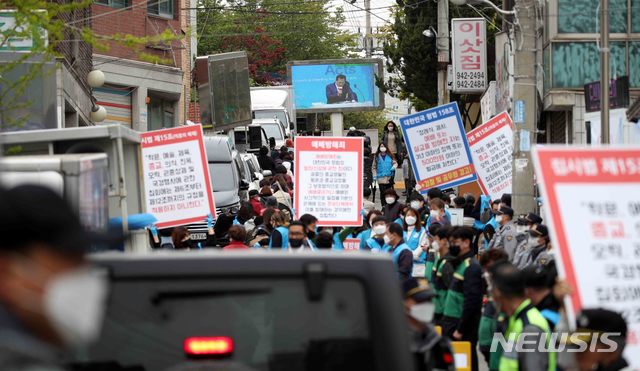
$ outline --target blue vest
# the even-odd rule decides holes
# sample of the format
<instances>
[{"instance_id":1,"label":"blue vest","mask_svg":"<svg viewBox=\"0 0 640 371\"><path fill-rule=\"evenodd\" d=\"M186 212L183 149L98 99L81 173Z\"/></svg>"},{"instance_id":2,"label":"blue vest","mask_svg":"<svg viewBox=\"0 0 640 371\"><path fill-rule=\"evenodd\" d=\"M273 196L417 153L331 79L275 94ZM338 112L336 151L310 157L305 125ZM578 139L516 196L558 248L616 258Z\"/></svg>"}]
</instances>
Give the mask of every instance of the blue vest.
<instances>
[{"instance_id":1,"label":"blue vest","mask_svg":"<svg viewBox=\"0 0 640 371\"><path fill-rule=\"evenodd\" d=\"M388 252L390 248L389 246L385 244L382 246L372 237L370 237L366 242L368 249L374 252Z\"/></svg>"},{"instance_id":2,"label":"blue vest","mask_svg":"<svg viewBox=\"0 0 640 371\"><path fill-rule=\"evenodd\" d=\"M388 177L393 175L392 171L393 161L390 155L380 156L382 155L376 155L377 167L377 178L384 177Z\"/></svg>"},{"instance_id":3,"label":"blue vest","mask_svg":"<svg viewBox=\"0 0 640 371\"><path fill-rule=\"evenodd\" d=\"M282 236L282 247L280 247L284 250L288 250L289 244L288 233L288 229L285 227L281 226L276 228L276 229ZM272 241L270 241L269 245L269 249L273 248L272 247Z\"/></svg>"},{"instance_id":4,"label":"blue vest","mask_svg":"<svg viewBox=\"0 0 640 371\"><path fill-rule=\"evenodd\" d=\"M422 228L418 232L414 227L414 229L409 236L406 231L404 234L404 239L409 248L413 251L419 248L419 244L421 237L422 233L424 233L426 229ZM426 253L423 251L420 256L419 263L424 263L426 260Z\"/></svg>"},{"instance_id":5,"label":"blue vest","mask_svg":"<svg viewBox=\"0 0 640 371\"><path fill-rule=\"evenodd\" d=\"M307 241L312 251L317 251L317 248L313 242L309 239L307 239Z\"/></svg>"},{"instance_id":6,"label":"blue vest","mask_svg":"<svg viewBox=\"0 0 640 371\"><path fill-rule=\"evenodd\" d=\"M343 251L344 249L343 243L340 239L340 232L333 234L333 246L332 250L337 251ZM349 238L354 237L352 232L351 237L347 236L346 238Z\"/></svg>"},{"instance_id":7,"label":"blue vest","mask_svg":"<svg viewBox=\"0 0 640 371\"><path fill-rule=\"evenodd\" d=\"M402 218L400 217L399 217L393 222L399 225L404 228L404 222Z\"/></svg>"},{"instance_id":8,"label":"blue vest","mask_svg":"<svg viewBox=\"0 0 640 371\"><path fill-rule=\"evenodd\" d=\"M358 234L357 238L360 239L360 250L369 250L368 246L366 244L367 240L371 237L371 229L368 229L363 231Z\"/></svg>"},{"instance_id":9,"label":"blue vest","mask_svg":"<svg viewBox=\"0 0 640 371\"><path fill-rule=\"evenodd\" d=\"M392 257L393 261L396 266L397 267L400 254L404 251L410 251L411 253L411 249L407 246L407 244L403 242L395 248L392 252Z\"/></svg>"}]
</instances>

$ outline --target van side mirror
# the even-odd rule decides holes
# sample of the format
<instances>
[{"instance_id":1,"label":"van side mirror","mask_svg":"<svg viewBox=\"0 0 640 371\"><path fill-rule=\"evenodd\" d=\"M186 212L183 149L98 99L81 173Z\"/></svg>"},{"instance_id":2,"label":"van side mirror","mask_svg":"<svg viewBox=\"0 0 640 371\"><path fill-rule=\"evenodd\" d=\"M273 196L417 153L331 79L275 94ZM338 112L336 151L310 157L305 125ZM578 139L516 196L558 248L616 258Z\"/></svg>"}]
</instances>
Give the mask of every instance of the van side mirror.
<instances>
[{"instance_id":1,"label":"van side mirror","mask_svg":"<svg viewBox=\"0 0 640 371\"><path fill-rule=\"evenodd\" d=\"M248 184L245 180L241 180L239 185L239 189L243 191L245 191L249 189L249 182Z\"/></svg>"}]
</instances>

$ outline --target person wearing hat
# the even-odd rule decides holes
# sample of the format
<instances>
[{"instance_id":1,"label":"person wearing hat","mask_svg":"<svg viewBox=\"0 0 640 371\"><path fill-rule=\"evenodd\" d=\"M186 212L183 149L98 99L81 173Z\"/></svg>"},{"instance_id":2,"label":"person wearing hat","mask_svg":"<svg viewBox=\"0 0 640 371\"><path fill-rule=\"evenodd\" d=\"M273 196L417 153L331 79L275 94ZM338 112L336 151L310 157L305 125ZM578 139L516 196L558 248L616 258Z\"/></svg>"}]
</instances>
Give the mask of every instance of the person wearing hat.
<instances>
[{"instance_id":1,"label":"person wearing hat","mask_svg":"<svg viewBox=\"0 0 640 371\"><path fill-rule=\"evenodd\" d=\"M108 236L84 230L78 217L67 202L50 189L33 185L21 185L8 190L0 190L0 272L0 370L59 370L60 351L87 346L99 336L104 316L108 291L107 275L103 275L91 270L85 256L94 243L122 242Z\"/></svg>"},{"instance_id":2,"label":"person wearing hat","mask_svg":"<svg viewBox=\"0 0 640 371\"><path fill-rule=\"evenodd\" d=\"M556 370L556 353L550 349L550 338L551 332L547 321L538 310L525 295L525 284L523 275L517 268L508 262L503 263L495 264L489 269L491 295L498 310L507 316L506 327L503 332L504 339L516 345L506 348L499 344L499 349L491 354L491 358L499 356L499 371L536 370ZM542 352L537 350L539 346L538 342L532 339L544 339L549 350Z\"/></svg>"},{"instance_id":3,"label":"person wearing hat","mask_svg":"<svg viewBox=\"0 0 640 371\"><path fill-rule=\"evenodd\" d=\"M589 344L593 344L593 336L598 336L596 350L590 346L584 351L574 353L577 364L580 371L610 371L631 370L628 363L623 357L623 352L626 345L626 340L628 331L626 321L619 313L605 309L600 308L596 309L583 309L576 317L576 334L572 334L579 336L587 335L587 339L580 339ZM608 340L605 344L599 335L604 333L610 333L607 338ZM614 332L618 336L611 336ZM615 349L611 349L613 344L614 343Z\"/></svg>"},{"instance_id":4,"label":"person wearing hat","mask_svg":"<svg viewBox=\"0 0 640 371\"><path fill-rule=\"evenodd\" d=\"M525 216L518 219L517 226L518 233L516 237L517 241L517 247L512 262L520 269L524 268L524 264L523 260L529 250L537 245L535 239L529 239L530 235L529 231L533 226L542 222L542 218L536 214L532 213L529 213Z\"/></svg>"},{"instance_id":5,"label":"person wearing hat","mask_svg":"<svg viewBox=\"0 0 640 371\"><path fill-rule=\"evenodd\" d=\"M431 302L435 295L431 289L427 286L421 286L416 279L412 278L403 282L402 286L404 297L404 306L408 324L411 335L411 351L414 356L416 369L422 371L437 369L454 371L455 369L452 354L453 354L450 342L447 338L439 335L430 323L433 318L434 311L434 307Z\"/></svg>"},{"instance_id":6,"label":"person wearing hat","mask_svg":"<svg viewBox=\"0 0 640 371\"><path fill-rule=\"evenodd\" d=\"M530 249L523 261L523 266L542 266L548 264L554 260L553 253L552 255L548 228L542 224L534 225L529 232L533 240L536 241L536 246Z\"/></svg>"},{"instance_id":7,"label":"person wearing hat","mask_svg":"<svg viewBox=\"0 0 640 371\"><path fill-rule=\"evenodd\" d=\"M385 204L382 209L383 215L390 223L394 221L399 218L405 206L399 202L399 196L393 188L390 188L385 191L383 195L385 202Z\"/></svg>"},{"instance_id":8,"label":"person wearing hat","mask_svg":"<svg viewBox=\"0 0 640 371\"><path fill-rule=\"evenodd\" d=\"M534 306L540 311L542 315L547 321L551 330L555 329L561 318L560 311L562 304L556 297L553 292L553 288L556 282L557 276L557 272L555 264L549 264L545 266L529 266L522 270L522 274L524 278L525 288L525 294L531 301Z\"/></svg>"},{"instance_id":9,"label":"person wearing hat","mask_svg":"<svg viewBox=\"0 0 640 371\"><path fill-rule=\"evenodd\" d=\"M499 227L495 234L489 243L488 249L497 248L505 250L508 256L510 261L513 261L515 255L517 244L517 232L515 222L513 221L514 211L510 207L502 206L496 213L496 221L499 225Z\"/></svg>"}]
</instances>

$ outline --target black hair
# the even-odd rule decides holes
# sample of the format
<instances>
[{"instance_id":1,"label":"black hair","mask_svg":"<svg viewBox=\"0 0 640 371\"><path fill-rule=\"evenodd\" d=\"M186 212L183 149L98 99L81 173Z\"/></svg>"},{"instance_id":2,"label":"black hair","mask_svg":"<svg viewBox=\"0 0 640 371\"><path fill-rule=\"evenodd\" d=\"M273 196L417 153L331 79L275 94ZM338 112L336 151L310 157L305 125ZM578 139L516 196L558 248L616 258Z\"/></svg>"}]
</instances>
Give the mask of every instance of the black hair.
<instances>
[{"instance_id":1,"label":"black hair","mask_svg":"<svg viewBox=\"0 0 640 371\"><path fill-rule=\"evenodd\" d=\"M303 225L307 226L312 224L317 223L318 219L314 215L310 214L302 214L304 215L300 216L299 220Z\"/></svg>"},{"instance_id":2,"label":"black hair","mask_svg":"<svg viewBox=\"0 0 640 371\"><path fill-rule=\"evenodd\" d=\"M369 187L365 187L363 190L363 196L365 197L369 197L371 194L372 193L370 188Z\"/></svg>"},{"instance_id":3,"label":"black hair","mask_svg":"<svg viewBox=\"0 0 640 371\"><path fill-rule=\"evenodd\" d=\"M391 223L387 227L389 232L398 236L403 237L404 233L403 227L396 223Z\"/></svg>"},{"instance_id":4,"label":"black hair","mask_svg":"<svg viewBox=\"0 0 640 371\"><path fill-rule=\"evenodd\" d=\"M265 156L263 155L267 155L269 152L269 148L266 146L262 146L259 151L259 154Z\"/></svg>"},{"instance_id":5,"label":"black hair","mask_svg":"<svg viewBox=\"0 0 640 371\"><path fill-rule=\"evenodd\" d=\"M428 231L430 236L434 236L437 235L438 231L443 228L440 224L432 224L429 228L429 230Z\"/></svg>"},{"instance_id":6,"label":"black hair","mask_svg":"<svg viewBox=\"0 0 640 371\"><path fill-rule=\"evenodd\" d=\"M392 195L397 199L398 199L398 195L396 191L392 188L390 188L386 190L383 195L385 196Z\"/></svg>"},{"instance_id":7,"label":"black hair","mask_svg":"<svg viewBox=\"0 0 640 371\"><path fill-rule=\"evenodd\" d=\"M525 282L522 272L510 263L505 261L502 261L493 265L489 270L491 277L491 281L494 288L495 289L499 290L502 295L508 298L524 298Z\"/></svg>"},{"instance_id":8,"label":"black hair","mask_svg":"<svg viewBox=\"0 0 640 371\"><path fill-rule=\"evenodd\" d=\"M429 199L436 199L436 198L444 200L444 196L442 192L439 188L435 187L428 190L427 195Z\"/></svg>"},{"instance_id":9,"label":"black hair","mask_svg":"<svg viewBox=\"0 0 640 371\"><path fill-rule=\"evenodd\" d=\"M443 226L441 226L435 233L434 235L438 237L440 239L447 239L450 237L452 230L452 228ZM439 224L435 224L438 225L439 227Z\"/></svg>"},{"instance_id":10,"label":"black hair","mask_svg":"<svg viewBox=\"0 0 640 371\"><path fill-rule=\"evenodd\" d=\"M490 264L504 261L508 261L508 256L506 252L502 249L490 249L480 255L479 260L480 265L484 268L488 267Z\"/></svg>"},{"instance_id":11,"label":"black hair","mask_svg":"<svg viewBox=\"0 0 640 371\"><path fill-rule=\"evenodd\" d=\"M457 227L459 228L455 228L451 234L451 238L456 239L468 240L468 241L472 242L474 238L475 234L473 228L469 227Z\"/></svg>"},{"instance_id":12,"label":"black hair","mask_svg":"<svg viewBox=\"0 0 640 371\"><path fill-rule=\"evenodd\" d=\"M316 247L320 249L328 249L332 248L333 242L333 237L331 233L326 231L319 232L316 238Z\"/></svg>"},{"instance_id":13,"label":"black hair","mask_svg":"<svg viewBox=\"0 0 640 371\"><path fill-rule=\"evenodd\" d=\"M458 206L461 208L463 208L465 207L467 202L465 198L460 196L454 198L453 202Z\"/></svg>"},{"instance_id":14,"label":"black hair","mask_svg":"<svg viewBox=\"0 0 640 371\"><path fill-rule=\"evenodd\" d=\"M387 219L384 216L380 215L374 218L372 222L372 226L377 223L382 221L383 222L386 224L387 223Z\"/></svg>"},{"instance_id":15,"label":"black hair","mask_svg":"<svg viewBox=\"0 0 640 371\"><path fill-rule=\"evenodd\" d=\"M289 229L293 226L298 226L302 227L303 231L306 231L306 226L301 221L297 220L298 221L291 221L289 224Z\"/></svg>"},{"instance_id":16,"label":"black hair","mask_svg":"<svg viewBox=\"0 0 640 371\"><path fill-rule=\"evenodd\" d=\"M338 79L342 79L346 80L346 76L343 74L338 74L336 77L336 82Z\"/></svg>"},{"instance_id":17,"label":"black hair","mask_svg":"<svg viewBox=\"0 0 640 371\"><path fill-rule=\"evenodd\" d=\"M555 284L558 274L556 267L554 263L548 263L550 264L539 266L529 266L523 269L522 272L525 288L542 289L551 289Z\"/></svg>"},{"instance_id":18,"label":"black hair","mask_svg":"<svg viewBox=\"0 0 640 371\"><path fill-rule=\"evenodd\" d=\"M269 144L270 148L274 148L276 145L276 141L274 137L271 137L267 140L269 140Z\"/></svg>"},{"instance_id":19,"label":"black hair","mask_svg":"<svg viewBox=\"0 0 640 371\"><path fill-rule=\"evenodd\" d=\"M425 200L423 196L418 192L414 191L415 192L412 192L410 197L410 201L418 201L425 202Z\"/></svg>"}]
</instances>

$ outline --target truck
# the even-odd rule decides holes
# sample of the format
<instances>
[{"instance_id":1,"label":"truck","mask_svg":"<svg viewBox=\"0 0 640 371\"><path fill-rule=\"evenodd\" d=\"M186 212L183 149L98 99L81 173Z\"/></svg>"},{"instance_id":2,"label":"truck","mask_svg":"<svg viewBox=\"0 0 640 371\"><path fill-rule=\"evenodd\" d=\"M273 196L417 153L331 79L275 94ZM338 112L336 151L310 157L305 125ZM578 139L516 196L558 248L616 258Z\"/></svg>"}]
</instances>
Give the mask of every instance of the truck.
<instances>
[{"instance_id":1,"label":"truck","mask_svg":"<svg viewBox=\"0 0 640 371\"><path fill-rule=\"evenodd\" d=\"M284 124L287 129L286 134L292 138L291 131L297 132L296 121L296 113L294 105L292 85L283 85L281 86L259 87L252 87L250 92L251 96L251 105L254 119L272 118L276 117Z\"/></svg>"}]
</instances>

